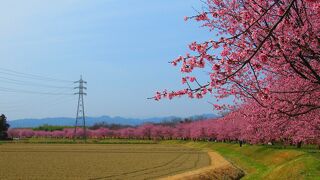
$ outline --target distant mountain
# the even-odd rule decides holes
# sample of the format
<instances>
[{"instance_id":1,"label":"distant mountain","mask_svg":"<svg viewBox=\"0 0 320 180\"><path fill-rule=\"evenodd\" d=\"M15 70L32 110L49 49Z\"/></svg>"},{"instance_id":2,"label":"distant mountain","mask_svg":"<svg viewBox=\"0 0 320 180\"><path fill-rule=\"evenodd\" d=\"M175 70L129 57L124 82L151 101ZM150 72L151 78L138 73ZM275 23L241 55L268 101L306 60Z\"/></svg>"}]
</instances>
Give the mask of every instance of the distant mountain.
<instances>
[{"instance_id":1,"label":"distant mountain","mask_svg":"<svg viewBox=\"0 0 320 180\"><path fill-rule=\"evenodd\" d=\"M94 125L95 123L104 122L110 124L134 125L133 126L139 125L147 122L154 123L158 123L162 121L175 119L179 119L180 117L173 116L163 117L158 117L142 119L136 118L126 118L117 116L115 117L105 116L101 116L99 117L87 117L86 120L87 125L90 126ZM53 117L53 118L31 119L21 119L9 121L7 122L9 123L11 128L37 127L46 124L51 125L72 126L73 126L75 122L75 118L61 117ZM195 119L203 118L207 119L216 118L220 116L213 114L204 114L202 115L198 115L190 117L188 118Z\"/></svg>"}]
</instances>

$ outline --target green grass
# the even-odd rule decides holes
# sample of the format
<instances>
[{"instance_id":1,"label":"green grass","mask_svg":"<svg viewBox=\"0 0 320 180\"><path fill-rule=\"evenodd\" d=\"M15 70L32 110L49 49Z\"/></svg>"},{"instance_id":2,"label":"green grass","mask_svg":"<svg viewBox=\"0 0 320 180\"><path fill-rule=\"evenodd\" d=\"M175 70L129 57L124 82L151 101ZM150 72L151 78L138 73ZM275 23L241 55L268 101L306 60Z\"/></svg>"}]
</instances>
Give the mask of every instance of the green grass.
<instances>
[{"instance_id":1,"label":"green grass","mask_svg":"<svg viewBox=\"0 0 320 180\"><path fill-rule=\"evenodd\" d=\"M176 144L182 144L193 147L204 149L208 148L217 151L233 164L244 170L246 174L243 179L313 179L320 179L320 151L314 149L310 150L306 149L295 149L291 148L287 149L281 149L267 146L249 145L245 145L239 148L239 144L223 143L196 142L180 141L167 141L163 143Z\"/></svg>"},{"instance_id":2,"label":"green grass","mask_svg":"<svg viewBox=\"0 0 320 180\"><path fill-rule=\"evenodd\" d=\"M58 130L60 131L66 128L75 128L72 126L58 126L45 124L34 128L31 129L35 131L41 130L44 131L53 131Z\"/></svg>"}]
</instances>

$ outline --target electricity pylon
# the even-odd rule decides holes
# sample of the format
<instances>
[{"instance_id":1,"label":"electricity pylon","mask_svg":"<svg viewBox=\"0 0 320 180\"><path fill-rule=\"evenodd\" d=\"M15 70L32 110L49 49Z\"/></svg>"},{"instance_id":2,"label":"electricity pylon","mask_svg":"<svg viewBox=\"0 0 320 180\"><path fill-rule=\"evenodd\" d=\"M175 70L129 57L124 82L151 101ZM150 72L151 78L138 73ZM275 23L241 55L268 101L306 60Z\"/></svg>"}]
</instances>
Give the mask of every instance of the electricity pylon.
<instances>
[{"instance_id":1,"label":"electricity pylon","mask_svg":"<svg viewBox=\"0 0 320 180\"><path fill-rule=\"evenodd\" d=\"M85 86L83 85L88 83L82 79L82 76L80 76L80 80L73 83L78 83L79 85L73 89L78 89L80 90L76 93L73 94L78 95L78 103L76 117L75 125L74 129L74 133L73 137L75 141L77 129L79 127L81 127L81 123L80 125L78 124L80 119L82 119L83 134L82 138L86 141L87 136L86 133L86 126L85 117L84 104L84 100L83 95L88 95L83 91L87 89L88 88L84 87Z\"/></svg>"}]
</instances>

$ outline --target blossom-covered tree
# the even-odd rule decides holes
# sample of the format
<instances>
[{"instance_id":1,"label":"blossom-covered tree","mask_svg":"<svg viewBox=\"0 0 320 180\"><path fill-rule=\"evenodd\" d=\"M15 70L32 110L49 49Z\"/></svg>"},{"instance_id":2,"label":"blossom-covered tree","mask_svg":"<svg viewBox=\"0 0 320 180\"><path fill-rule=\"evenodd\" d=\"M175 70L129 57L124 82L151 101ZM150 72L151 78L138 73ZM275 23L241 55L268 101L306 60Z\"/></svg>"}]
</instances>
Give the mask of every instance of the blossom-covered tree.
<instances>
[{"instance_id":1,"label":"blossom-covered tree","mask_svg":"<svg viewBox=\"0 0 320 180\"><path fill-rule=\"evenodd\" d=\"M176 91L169 91L157 92L154 97L157 101L162 98L170 98L185 95L191 98L201 98L212 92L216 98L221 99L231 95L242 102L252 99L261 106L270 110L275 113L281 113L291 117L301 115L320 109L320 0L272 0L268 1L262 0L207 0L204 4L204 11L194 16L186 17L185 20L194 20L202 22L203 26L211 31L213 38L204 42L192 42L189 46L190 52L171 61L174 66L180 65L180 70L185 75L182 79L182 83L186 84L186 88ZM207 83L203 83L193 74L196 69L206 69L208 73ZM214 108L219 110L225 106L214 104Z\"/></svg>"}]
</instances>

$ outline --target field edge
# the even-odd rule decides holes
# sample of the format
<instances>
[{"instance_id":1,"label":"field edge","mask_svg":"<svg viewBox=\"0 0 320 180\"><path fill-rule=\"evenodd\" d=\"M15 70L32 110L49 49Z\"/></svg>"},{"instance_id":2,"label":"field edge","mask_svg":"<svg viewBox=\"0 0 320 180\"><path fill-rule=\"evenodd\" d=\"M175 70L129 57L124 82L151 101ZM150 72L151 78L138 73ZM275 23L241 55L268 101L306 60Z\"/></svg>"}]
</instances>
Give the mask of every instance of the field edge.
<instances>
[{"instance_id":1,"label":"field edge","mask_svg":"<svg viewBox=\"0 0 320 180\"><path fill-rule=\"evenodd\" d=\"M241 178L244 176L244 172L240 169L235 166L218 153L213 151L209 151L207 152L211 160L211 164L209 166L194 170L186 172L179 174L173 175L166 177L158 179L160 180L188 180L209 179L232 179L236 180Z\"/></svg>"}]
</instances>

